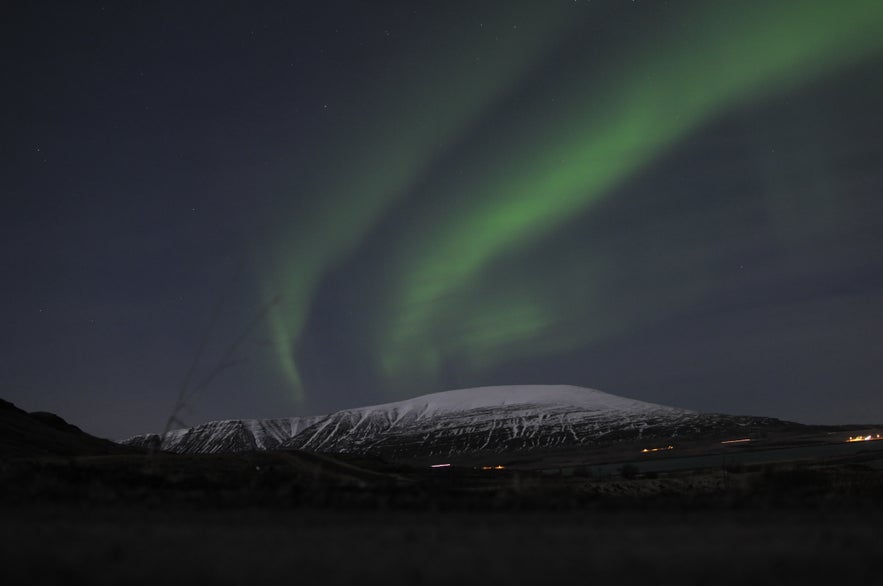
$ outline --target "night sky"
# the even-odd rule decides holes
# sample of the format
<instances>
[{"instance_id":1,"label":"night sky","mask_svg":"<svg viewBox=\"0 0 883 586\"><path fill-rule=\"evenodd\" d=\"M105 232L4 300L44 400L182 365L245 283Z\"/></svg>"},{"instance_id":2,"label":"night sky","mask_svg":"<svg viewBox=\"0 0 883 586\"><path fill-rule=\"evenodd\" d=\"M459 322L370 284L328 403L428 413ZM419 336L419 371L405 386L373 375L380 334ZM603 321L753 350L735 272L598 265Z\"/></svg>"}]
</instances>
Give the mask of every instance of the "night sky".
<instances>
[{"instance_id":1,"label":"night sky","mask_svg":"<svg viewBox=\"0 0 883 586\"><path fill-rule=\"evenodd\" d=\"M877 0L412 2L362 0L317 2L10 2L2 25L2 330L0 396L28 410L54 411L91 433L116 439L163 429L183 385L190 393L180 417L188 425L216 419L315 414L457 388L496 384L575 384L647 401L706 411L773 416L803 422L883 422L883 3Z\"/></svg>"}]
</instances>

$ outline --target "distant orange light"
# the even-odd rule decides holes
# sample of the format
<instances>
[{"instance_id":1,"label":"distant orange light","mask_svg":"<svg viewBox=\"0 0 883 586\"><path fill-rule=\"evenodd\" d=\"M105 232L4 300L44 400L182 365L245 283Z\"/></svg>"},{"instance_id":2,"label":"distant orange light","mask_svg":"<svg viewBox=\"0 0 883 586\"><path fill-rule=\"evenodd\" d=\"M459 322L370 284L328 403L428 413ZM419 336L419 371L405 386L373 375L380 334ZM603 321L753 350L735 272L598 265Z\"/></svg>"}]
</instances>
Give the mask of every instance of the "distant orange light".
<instances>
[{"instance_id":1,"label":"distant orange light","mask_svg":"<svg viewBox=\"0 0 883 586\"><path fill-rule=\"evenodd\" d=\"M650 448L646 448L642 449L642 453L649 453L662 451L666 450L670 450L674 449L674 446L670 445L663 447Z\"/></svg>"},{"instance_id":2,"label":"distant orange light","mask_svg":"<svg viewBox=\"0 0 883 586\"><path fill-rule=\"evenodd\" d=\"M501 470L506 468L502 465L497 465L493 466L482 466L481 470Z\"/></svg>"},{"instance_id":3,"label":"distant orange light","mask_svg":"<svg viewBox=\"0 0 883 586\"><path fill-rule=\"evenodd\" d=\"M847 439L847 443L853 442L870 441L883 440L883 436L877 434L875 435L860 436L850 437Z\"/></svg>"}]
</instances>

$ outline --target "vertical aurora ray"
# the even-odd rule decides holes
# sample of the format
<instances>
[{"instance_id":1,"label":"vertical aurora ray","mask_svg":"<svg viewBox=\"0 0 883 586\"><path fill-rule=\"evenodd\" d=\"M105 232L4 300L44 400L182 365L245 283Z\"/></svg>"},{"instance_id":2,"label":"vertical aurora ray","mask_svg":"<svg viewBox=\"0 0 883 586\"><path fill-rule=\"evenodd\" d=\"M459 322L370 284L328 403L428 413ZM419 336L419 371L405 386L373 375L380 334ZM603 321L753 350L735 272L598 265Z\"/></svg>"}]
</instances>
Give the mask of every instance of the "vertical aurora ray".
<instances>
[{"instance_id":1,"label":"vertical aurora ray","mask_svg":"<svg viewBox=\"0 0 883 586\"><path fill-rule=\"evenodd\" d=\"M263 261L265 297L280 294L282 301L272 317L271 331L279 360L296 399L303 398L303 384L295 359L297 342L303 331L315 292L325 274L352 253L391 206L402 199L434 162L498 100L506 96L529 69L540 63L559 33L569 25L568 6L540 9L529 3L512 4L506 14L497 15L498 27L482 27L482 35L451 51L435 45L428 54L414 60L418 68L400 64L381 68L378 74L390 80L395 89L391 95L366 95L362 102L365 110L357 127L347 127L341 135L328 139L322 169L316 170L313 182L297 188L308 193L307 205L284 215L289 228L276 230L279 236L270 244L271 258Z\"/></svg>"},{"instance_id":2,"label":"vertical aurora ray","mask_svg":"<svg viewBox=\"0 0 883 586\"><path fill-rule=\"evenodd\" d=\"M489 166L454 187L458 192L471 194L447 213L423 219L424 231L406 243L407 251L392 270L390 320L378 333L378 364L389 382L394 384L425 362L438 363L439 347L463 347L500 361L506 347L505 330L495 340L482 331L489 315L502 315L500 322L523 319L524 327L511 333L511 338L523 341L547 332L549 324L565 318L567 307L557 307L553 296L537 296L529 303L506 300L510 293L501 288L492 308L472 299L469 293L485 271L504 256L529 247L577 214L585 212L613 189L673 145L719 115L746 101L774 96L879 51L883 43L883 4L875 1L838 2L795 2L705 3L680 17L691 20L688 28L672 26L628 49L617 61L622 67L599 78L570 80L563 86L549 89L549 94L570 96L556 112L544 112L544 125L510 139L499 164ZM450 333L445 324L455 319L476 323L475 332ZM420 359L423 354L436 357L432 362Z\"/></svg>"}]
</instances>

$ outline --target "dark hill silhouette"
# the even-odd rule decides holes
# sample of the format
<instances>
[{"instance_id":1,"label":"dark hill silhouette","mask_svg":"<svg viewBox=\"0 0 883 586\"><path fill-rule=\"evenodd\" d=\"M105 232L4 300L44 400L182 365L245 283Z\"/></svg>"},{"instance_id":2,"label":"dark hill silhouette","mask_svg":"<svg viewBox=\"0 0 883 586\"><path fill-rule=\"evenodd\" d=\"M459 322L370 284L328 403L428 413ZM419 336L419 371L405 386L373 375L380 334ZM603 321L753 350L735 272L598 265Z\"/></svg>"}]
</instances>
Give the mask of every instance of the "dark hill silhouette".
<instances>
[{"instance_id":1,"label":"dark hill silhouette","mask_svg":"<svg viewBox=\"0 0 883 586\"><path fill-rule=\"evenodd\" d=\"M44 412L29 413L0 398L0 456L5 458L51 456L70 456L132 454L140 453L141 450L89 435L57 415Z\"/></svg>"}]
</instances>

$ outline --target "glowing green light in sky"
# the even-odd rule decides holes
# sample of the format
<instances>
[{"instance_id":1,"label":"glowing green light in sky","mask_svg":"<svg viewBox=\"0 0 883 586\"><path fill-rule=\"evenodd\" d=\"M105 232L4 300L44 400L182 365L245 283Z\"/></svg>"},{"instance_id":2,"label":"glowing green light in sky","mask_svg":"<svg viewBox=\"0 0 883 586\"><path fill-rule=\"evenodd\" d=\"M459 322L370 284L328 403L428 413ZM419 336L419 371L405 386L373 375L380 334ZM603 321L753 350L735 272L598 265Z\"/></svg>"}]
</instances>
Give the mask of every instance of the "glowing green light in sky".
<instances>
[{"instance_id":1,"label":"glowing green light in sky","mask_svg":"<svg viewBox=\"0 0 883 586\"><path fill-rule=\"evenodd\" d=\"M515 137L480 172L455 184L457 193L469 193L447 212L423 219L424 230L407 242L407 250L394 269L390 321L378 332L379 362L391 382L425 365L437 367L439 347L461 347L493 357L506 349L505 339L524 339L541 336L568 311L556 311L555 295L511 303L503 290L498 299L482 305L469 302L468 289L481 281L482 272L505 255L528 247L595 203L678 141L735 105L784 92L879 50L883 42L883 3L876 1L837 2L774 2L702 3L697 10L680 15L692 23L686 28L673 25L616 55L616 71L609 70L598 78L575 79L549 90L550 95L570 96L553 111L545 112L544 124ZM445 327L451 320L470 321L475 329L451 334Z\"/></svg>"},{"instance_id":2,"label":"glowing green light in sky","mask_svg":"<svg viewBox=\"0 0 883 586\"><path fill-rule=\"evenodd\" d=\"M497 15L497 27L474 24L475 31L467 31L466 40L452 49L445 44L433 47L429 54L413 60L417 65L393 64L377 73L389 81L380 94L369 91L363 96L365 111L359 127L347 127L341 135L329 139L322 169L317 170L315 183L297 188L308 192L307 203L288 219L292 223L275 244L276 256L269 263L266 295L281 294L282 304L274 313L271 326L278 355L296 398L303 396L302 381L295 361L296 343L304 327L315 291L324 275L354 251L393 203L402 198L438 157L493 104L517 84L525 72L542 60L552 38L568 24L566 9L526 10L513 4L506 13Z\"/></svg>"}]
</instances>

